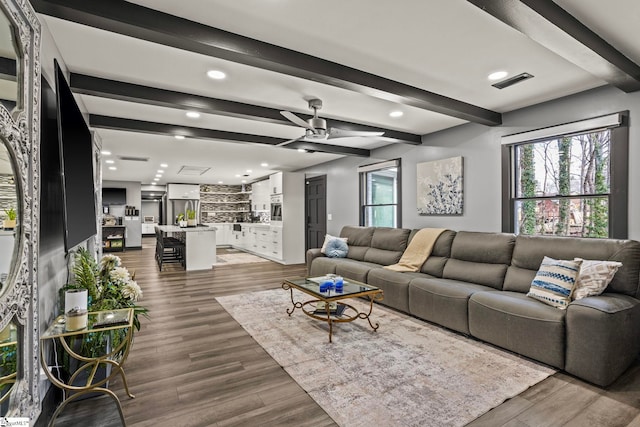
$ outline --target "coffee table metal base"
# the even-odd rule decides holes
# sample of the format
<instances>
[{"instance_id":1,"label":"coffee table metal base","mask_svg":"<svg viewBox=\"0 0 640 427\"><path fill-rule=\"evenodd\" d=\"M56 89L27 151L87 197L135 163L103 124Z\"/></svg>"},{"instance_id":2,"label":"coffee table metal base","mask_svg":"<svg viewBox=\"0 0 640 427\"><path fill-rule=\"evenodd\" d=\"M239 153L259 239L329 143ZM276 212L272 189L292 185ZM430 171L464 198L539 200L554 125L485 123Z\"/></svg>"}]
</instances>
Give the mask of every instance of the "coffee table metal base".
<instances>
[{"instance_id":1,"label":"coffee table metal base","mask_svg":"<svg viewBox=\"0 0 640 427\"><path fill-rule=\"evenodd\" d=\"M374 332L379 328L379 323L371 321L371 315L374 301L379 301L383 299L383 294L382 290L370 291L362 295L348 296L342 298L361 297L367 297L369 301L368 311L360 311L352 305L346 303L340 300L341 296L337 295L330 296L326 299L315 299L304 301L295 301L293 290L297 289L305 294L305 291L292 284L285 281L282 285L283 290L290 290L291 301L293 306L285 310L290 317L298 307L306 315L314 319L327 322L329 326L329 342L332 342L333 324L351 322L357 319L366 319ZM325 302L325 307L329 307L329 302L338 302L345 306L345 310L339 317L334 314L331 314L331 310L326 310L326 316L315 313L317 302Z\"/></svg>"}]
</instances>

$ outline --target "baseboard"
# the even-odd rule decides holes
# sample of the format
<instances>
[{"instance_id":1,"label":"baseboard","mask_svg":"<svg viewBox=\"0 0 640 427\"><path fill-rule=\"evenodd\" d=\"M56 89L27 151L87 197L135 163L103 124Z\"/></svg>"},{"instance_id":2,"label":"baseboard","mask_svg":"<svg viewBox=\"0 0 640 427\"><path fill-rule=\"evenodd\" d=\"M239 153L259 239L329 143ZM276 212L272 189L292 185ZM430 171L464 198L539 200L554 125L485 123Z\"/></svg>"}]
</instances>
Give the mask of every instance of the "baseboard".
<instances>
[{"instance_id":1,"label":"baseboard","mask_svg":"<svg viewBox=\"0 0 640 427\"><path fill-rule=\"evenodd\" d=\"M125 250L142 250L142 246L132 246L130 247L126 247Z\"/></svg>"}]
</instances>

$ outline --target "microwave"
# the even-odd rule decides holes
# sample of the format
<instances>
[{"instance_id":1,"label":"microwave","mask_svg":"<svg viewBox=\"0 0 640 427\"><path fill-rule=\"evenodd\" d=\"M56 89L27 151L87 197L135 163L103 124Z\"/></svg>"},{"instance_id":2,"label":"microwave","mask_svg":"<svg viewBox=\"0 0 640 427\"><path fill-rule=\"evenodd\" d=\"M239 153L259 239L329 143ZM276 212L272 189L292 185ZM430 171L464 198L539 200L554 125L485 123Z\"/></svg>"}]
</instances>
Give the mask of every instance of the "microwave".
<instances>
[{"instance_id":1,"label":"microwave","mask_svg":"<svg viewBox=\"0 0 640 427\"><path fill-rule=\"evenodd\" d=\"M278 222L282 221L282 195L275 195L271 196L270 213L270 218L271 222Z\"/></svg>"}]
</instances>

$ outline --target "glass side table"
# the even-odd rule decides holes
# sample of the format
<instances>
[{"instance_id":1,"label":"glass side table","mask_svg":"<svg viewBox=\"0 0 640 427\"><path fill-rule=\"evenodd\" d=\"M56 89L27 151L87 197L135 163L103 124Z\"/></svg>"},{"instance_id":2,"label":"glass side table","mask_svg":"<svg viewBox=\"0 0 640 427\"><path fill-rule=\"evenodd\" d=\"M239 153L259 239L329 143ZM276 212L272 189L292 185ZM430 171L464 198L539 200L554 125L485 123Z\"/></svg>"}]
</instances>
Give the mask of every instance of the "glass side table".
<instances>
[{"instance_id":1,"label":"glass side table","mask_svg":"<svg viewBox=\"0 0 640 427\"><path fill-rule=\"evenodd\" d=\"M133 333L133 308L88 312L87 328L68 332L65 328L66 324L64 315L58 316L40 337L40 359L46 375L55 386L63 390L64 400L58 407L49 422L49 426L53 426L56 419L68 403L90 393L102 393L111 396L116 403L123 425L126 425L120 402L115 393L108 389L106 385L115 375L120 374L127 394L131 399L135 397L129 390L125 373L122 367L128 355L131 345ZM43 354L46 341L51 341L55 349L59 343L69 359L70 370L70 376L68 380L63 380L57 377L48 369L46 359ZM107 373L102 377L96 375L101 365Z\"/></svg>"}]
</instances>

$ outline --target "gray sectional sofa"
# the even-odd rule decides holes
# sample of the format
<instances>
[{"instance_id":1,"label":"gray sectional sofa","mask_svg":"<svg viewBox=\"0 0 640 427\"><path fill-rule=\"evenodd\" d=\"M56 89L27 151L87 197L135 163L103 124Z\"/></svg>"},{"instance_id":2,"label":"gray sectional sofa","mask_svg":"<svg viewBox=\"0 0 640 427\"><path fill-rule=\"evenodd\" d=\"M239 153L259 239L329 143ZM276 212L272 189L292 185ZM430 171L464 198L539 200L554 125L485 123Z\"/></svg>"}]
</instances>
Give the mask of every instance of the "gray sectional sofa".
<instances>
[{"instance_id":1,"label":"gray sectional sofa","mask_svg":"<svg viewBox=\"0 0 640 427\"><path fill-rule=\"evenodd\" d=\"M446 230L438 238L430 256L423 265L420 272L395 272L381 267L398 262L409 242L418 230L346 226L341 230L341 237L348 237L349 252L346 258L329 258L322 255L319 249L309 249L306 260L309 275L316 276L332 273L380 287L385 292L382 304L558 368L599 386L608 386L627 369L640 353L640 242L629 240L519 236L503 233L471 232ZM544 256L560 259L582 258L586 259L619 261L623 264L603 294L573 301L565 311L525 296Z\"/></svg>"}]
</instances>

